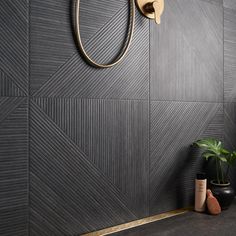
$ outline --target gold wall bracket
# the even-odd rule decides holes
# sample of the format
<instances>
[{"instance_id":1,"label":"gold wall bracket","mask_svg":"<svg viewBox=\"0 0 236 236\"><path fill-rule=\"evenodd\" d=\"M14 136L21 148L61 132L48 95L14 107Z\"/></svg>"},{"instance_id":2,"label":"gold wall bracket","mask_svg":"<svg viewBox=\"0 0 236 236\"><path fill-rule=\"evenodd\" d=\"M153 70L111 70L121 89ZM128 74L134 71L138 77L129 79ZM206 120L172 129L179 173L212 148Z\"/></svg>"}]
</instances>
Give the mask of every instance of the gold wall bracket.
<instances>
[{"instance_id":1,"label":"gold wall bracket","mask_svg":"<svg viewBox=\"0 0 236 236\"><path fill-rule=\"evenodd\" d=\"M164 10L164 0L136 0L137 5L142 14L148 18L153 19L154 19L157 24L160 24L161 20L161 16Z\"/></svg>"}]
</instances>

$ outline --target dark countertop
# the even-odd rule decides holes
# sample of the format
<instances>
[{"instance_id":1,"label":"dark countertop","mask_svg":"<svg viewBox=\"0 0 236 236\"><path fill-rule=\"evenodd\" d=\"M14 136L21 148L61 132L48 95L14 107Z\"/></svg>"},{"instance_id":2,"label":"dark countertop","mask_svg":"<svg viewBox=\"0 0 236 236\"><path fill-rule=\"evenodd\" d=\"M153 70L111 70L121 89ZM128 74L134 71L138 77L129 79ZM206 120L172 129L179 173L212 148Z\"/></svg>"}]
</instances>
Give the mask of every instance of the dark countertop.
<instances>
[{"instance_id":1,"label":"dark countertop","mask_svg":"<svg viewBox=\"0 0 236 236\"><path fill-rule=\"evenodd\" d=\"M228 210L223 211L220 215L216 216L212 216L207 214L192 212L186 213L182 215L166 219L138 227L117 233L111 235L114 236L174 236L189 236L187 235L196 236L236 236L236 200Z\"/></svg>"}]
</instances>

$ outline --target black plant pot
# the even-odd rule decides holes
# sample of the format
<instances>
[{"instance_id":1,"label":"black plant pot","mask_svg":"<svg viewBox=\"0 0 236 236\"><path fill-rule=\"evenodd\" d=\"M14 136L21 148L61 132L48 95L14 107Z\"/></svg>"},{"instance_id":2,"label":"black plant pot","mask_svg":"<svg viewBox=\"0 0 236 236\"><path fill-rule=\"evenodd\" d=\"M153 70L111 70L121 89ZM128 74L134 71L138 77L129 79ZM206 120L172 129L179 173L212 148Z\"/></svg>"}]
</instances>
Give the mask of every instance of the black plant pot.
<instances>
[{"instance_id":1,"label":"black plant pot","mask_svg":"<svg viewBox=\"0 0 236 236\"><path fill-rule=\"evenodd\" d=\"M217 199L220 205L222 210L225 210L229 208L229 207L232 203L235 197L235 193L233 189L230 185L230 183L222 184L218 184L213 181L211 181L211 190L213 194Z\"/></svg>"}]
</instances>

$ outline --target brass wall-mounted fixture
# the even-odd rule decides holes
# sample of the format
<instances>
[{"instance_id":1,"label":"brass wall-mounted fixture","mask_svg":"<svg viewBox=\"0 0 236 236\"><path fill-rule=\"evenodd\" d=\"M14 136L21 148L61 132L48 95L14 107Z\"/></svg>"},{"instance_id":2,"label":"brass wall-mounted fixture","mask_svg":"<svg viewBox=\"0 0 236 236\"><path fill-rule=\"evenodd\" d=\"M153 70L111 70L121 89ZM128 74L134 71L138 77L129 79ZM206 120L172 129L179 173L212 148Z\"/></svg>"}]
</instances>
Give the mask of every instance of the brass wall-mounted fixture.
<instances>
[{"instance_id":1,"label":"brass wall-mounted fixture","mask_svg":"<svg viewBox=\"0 0 236 236\"><path fill-rule=\"evenodd\" d=\"M108 64L101 64L94 61L86 52L82 42L80 31L80 1L82 0L75 0L76 2L75 13L75 33L78 43L79 48L86 62L92 66L99 68L108 68L118 64L126 55L130 47L134 31L135 19L135 0L129 0L130 2L130 11L129 30L126 42L123 49L121 51L120 55L112 62ZM147 17L151 19L155 19L156 24L160 24L160 18L164 10L164 0L136 0L137 4L137 5L142 13Z\"/></svg>"},{"instance_id":2,"label":"brass wall-mounted fixture","mask_svg":"<svg viewBox=\"0 0 236 236\"><path fill-rule=\"evenodd\" d=\"M136 0L137 2L137 4L142 14L148 18L153 19L154 19L157 24L160 24L161 20L161 16L164 10L164 0L156 0L152 1L148 0Z\"/></svg>"}]
</instances>

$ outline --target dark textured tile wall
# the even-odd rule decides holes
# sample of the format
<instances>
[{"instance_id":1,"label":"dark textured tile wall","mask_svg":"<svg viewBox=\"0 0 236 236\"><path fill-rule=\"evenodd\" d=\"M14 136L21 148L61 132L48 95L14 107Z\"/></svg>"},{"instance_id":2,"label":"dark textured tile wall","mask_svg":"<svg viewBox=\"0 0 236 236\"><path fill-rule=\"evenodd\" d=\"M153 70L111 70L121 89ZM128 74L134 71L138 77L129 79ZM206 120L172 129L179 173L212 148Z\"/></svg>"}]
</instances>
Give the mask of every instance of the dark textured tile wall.
<instances>
[{"instance_id":1,"label":"dark textured tile wall","mask_svg":"<svg viewBox=\"0 0 236 236\"><path fill-rule=\"evenodd\" d=\"M151 99L156 100L216 102L223 102L223 18L222 5L210 4L210 2L190 0L168 0L165 5L165 13L162 19L162 24L158 28L152 21L151 28L151 63L150 67L151 79Z\"/></svg>"},{"instance_id":2,"label":"dark textured tile wall","mask_svg":"<svg viewBox=\"0 0 236 236\"><path fill-rule=\"evenodd\" d=\"M88 66L79 55L74 39L72 15L74 0L49 0L45 1L33 0L0 1L0 39L0 110L0 235L64 236L75 235L119 224L192 204L195 173L203 166L198 154L189 146L194 140L204 137L213 136L225 140L229 147L236 148L234 141L236 127L235 120L236 114L234 89L236 29L234 25L236 8L233 0L188 0L166 0L166 8L160 27L149 21L137 12L134 38L128 54L123 62L114 68L100 70ZM101 62L109 62L116 56L125 40L127 30L128 10L127 1L81 0L81 31L86 49L92 57ZM232 171L232 180L236 179Z\"/></svg>"},{"instance_id":3,"label":"dark textured tile wall","mask_svg":"<svg viewBox=\"0 0 236 236\"><path fill-rule=\"evenodd\" d=\"M28 121L27 117L28 117L27 99L22 97L0 97L0 107L1 111L0 118L0 235L27 235L28 209Z\"/></svg>"},{"instance_id":4,"label":"dark textured tile wall","mask_svg":"<svg viewBox=\"0 0 236 236\"><path fill-rule=\"evenodd\" d=\"M27 0L17 0L15 1L5 0L1 2L1 29L0 34L1 40L0 53L1 51L0 64L0 74L1 96L9 96L14 95L16 96L23 95L27 96L28 92L28 66L29 68L28 59L28 24L29 19L28 14L28 6L29 4ZM2 88L6 88L6 90L2 91Z\"/></svg>"},{"instance_id":5,"label":"dark textured tile wall","mask_svg":"<svg viewBox=\"0 0 236 236\"><path fill-rule=\"evenodd\" d=\"M0 1L0 235L11 235L24 236L28 235L28 210L29 212L28 201L29 196L28 189L29 184L28 173L28 97L28 69L29 65L28 60L28 29L29 23L28 10L29 4L27 0L18 0L14 1L8 0Z\"/></svg>"},{"instance_id":6,"label":"dark textured tile wall","mask_svg":"<svg viewBox=\"0 0 236 236\"><path fill-rule=\"evenodd\" d=\"M148 102L136 101L127 101L60 99L40 99L32 100L31 137L30 143L31 147L31 224L38 227L32 227L32 234L41 235L51 228L50 235L74 235L79 232L90 231L147 216L148 212L148 201L147 197L148 189L148 119ZM44 221L40 217L44 215Z\"/></svg>"},{"instance_id":7,"label":"dark textured tile wall","mask_svg":"<svg viewBox=\"0 0 236 236\"><path fill-rule=\"evenodd\" d=\"M31 81L30 85L32 95L39 97L65 97L127 99L148 99L149 56L149 23L141 15L137 14L136 21L136 28L132 45L128 55L122 63L116 67L105 70L99 70L89 67L78 54L78 51L75 45L71 28L71 13L68 2L64 0L59 2L54 0L41 2L33 0L31 4L32 13L31 22ZM84 0L81 3L82 10L81 12L82 26L84 21L89 22L94 22L86 13L93 9L99 9L93 14L98 15L96 26L91 27L88 23L84 24L84 31L89 33L84 38L86 49L92 57L101 62L109 62L120 50L121 44L125 39L128 18L127 4L122 1L118 4L113 2L115 6L109 5L104 14L100 15L99 11L106 7L107 1L95 1L92 8L90 4L83 4ZM57 37L62 34L64 37ZM110 7L114 10L109 11ZM136 60L132 60L135 56Z\"/></svg>"},{"instance_id":8,"label":"dark textured tile wall","mask_svg":"<svg viewBox=\"0 0 236 236\"><path fill-rule=\"evenodd\" d=\"M224 97L225 122L224 120L225 126L225 139L227 146L231 149L236 149L235 129L236 125L236 109L235 111L236 105L236 47L236 5L235 1L229 0L225 0L224 3L224 93L225 99ZM236 189L236 169L234 168L231 172L231 181Z\"/></svg>"},{"instance_id":9,"label":"dark textured tile wall","mask_svg":"<svg viewBox=\"0 0 236 236\"><path fill-rule=\"evenodd\" d=\"M150 211L151 215L158 213L180 208L186 206L192 205L193 197L194 181L195 177L194 173L202 167L199 156L193 155L190 145L195 140L206 137L216 137L222 139L223 129L223 103L182 102L168 101L151 101L151 123L150 146Z\"/></svg>"},{"instance_id":10,"label":"dark textured tile wall","mask_svg":"<svg viewBox=\"0 0 236 236\"><path fill-rule=\"evenodd\" d=\"M224 26L225 24L224 31L224 56L225 60L224 69L224 76L225 102L227 103L236 102L236 49L236 44L235 46L236 38L236 30L235 26L236 22L236 10L232 9L224 8Z\"/></svg>"},{"instance_id":11,"label":"dark textured tile wall","mask_svg":"<svg viewBox=\"0 0 236 236\"><path fill-rule=\"evenodd\" d=\"M194 174L203 167L198 155L196 155L189 147L194 140L210 136L223 139L224 123L223 105L224 97L223 62L223 6L222 1L200 1L170 0L165 3L165 13L159 28L152 22L150 29L151 58L150 73L150 97L151 101L150 118L151 125L150 136L150 215L191 205L193 201L194 179Z\"/></svg>"},{"instance_id":12,"label":"dark textured tile wall","mask_svg":"<svg viewBox=\"0 0 236 236\"><path fill-rule=\"evenodd\" d=\"M136 28L132 45L128 54L124 61L116 67L104 70L99 70L88 66L78 54L73 37L71 14L74 6L66 1L37 1L33 0L31 4L31 16L30 49L31 53L30 62L31 123L30 156L31 160L30 169L31 182L30 231L31 235L73 235L91 231L148 216L149 212L148 189L149 167L149 105L148 101L149 91L149 22L139 14L136 15ZM108 62L118 53L125 39L129 17L127 10L128 6L126 1L111 1L107 6L107 1L94 1L94 7L82 0L81 4L82 34L86 49L93 58L102 62ZM86 14L92 10L97 17L94 25L87 22L94 22L92 15ZM53 166L53 172L46 174ZM100 13L106 8L105 14ZM63 35L60 39L57 35Z\"/></svg>"},{"instance_id":13,"label":"dark textured tile wall","mask_svg":"<svg viewBox=\"0 0 236 236\"><path fill-rule=\"evenodd\" d=\"M230 9L235 10L236 8L236 2L233 0L223 0L223 3L224 7Z\"/></svg>"}]
</instances>

